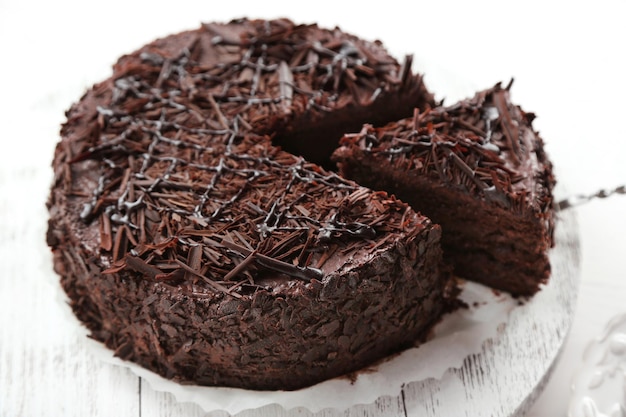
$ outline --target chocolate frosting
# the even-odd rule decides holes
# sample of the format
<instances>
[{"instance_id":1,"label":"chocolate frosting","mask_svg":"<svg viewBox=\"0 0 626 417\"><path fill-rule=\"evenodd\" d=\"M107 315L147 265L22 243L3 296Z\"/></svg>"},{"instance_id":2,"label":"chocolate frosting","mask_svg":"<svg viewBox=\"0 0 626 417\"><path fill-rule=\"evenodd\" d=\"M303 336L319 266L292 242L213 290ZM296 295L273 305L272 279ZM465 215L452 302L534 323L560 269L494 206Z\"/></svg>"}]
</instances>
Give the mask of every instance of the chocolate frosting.
<instances>
[{"instance_id":1,"label":"chocolate frosting","mask_svg":"<svg viewBox=\"0 0 626 417\"><path fill-rule=\"evenodd\" d=\"M354 179L363 185L393 193L442 226L444 233L444 253L449 263L464 266L456 269L459 274L517 294L527 295L536 292L549 275L548 248L553 244L554 212L552 190L555 184L551 163L544 150L544 142L531 125L535 114L525 112L510 100L510 84L505 88L499 84L480 92L473 97L448 106L415 111L413 116L379 127L365 125L360 133L346 135L333 155L343 176Z\"/></svg>"},{"instance_id":2,"label":"chocolate frosting","mask_svg":"<svg viewBox=\"0 0 626 417\"><path fill-rule=\"evenodd\" d=\"M463 190L480 198L519 213L529 210L546 214L546 218L551 219L553 204L551 192L555 182L552 173L552 166L544 151L544 142L531 127L535 114L525 112L518 106L513 105L510 99L510 85L505 88L498 84L492 88L478 93L472 98L447 107L439 107L422 112L416 109L413 116L379 128L367 124L359 134L348 134L341 141L346 147L357 146L373 156L388 159L400 169L428 177L433 181ZM334 159L340 161L344 148L336 151Z\"/></svg>"},{"instance_id":3,"label":"chocolate frosting","mask_svg":"<svg viewBox=\"0 0 626 417\"><path fill-rule=\"evenodd\" d=\"M378 43L365 42L342 32L282 21L241 20L222 24L210 24L156 41L118 61L112 77L93 87L68 113L53 163L55 178L49 204L51 216L48 240L55 257L55 268L78 316L92 331L93 337L106 343L118 355L180 382L264 389L294 389L358 369L422 338L445 307L444 292L448 281L440 276L439 228L390 195L368 190L308 161L326 163L340 133L375 116L383 120L400 117L397 111L432 105L432 96L425 90L420 77L410 74L410 58L401 66ZM275 143L306 158L286 152L270 143Z\"/></svg>"}]
</instances>

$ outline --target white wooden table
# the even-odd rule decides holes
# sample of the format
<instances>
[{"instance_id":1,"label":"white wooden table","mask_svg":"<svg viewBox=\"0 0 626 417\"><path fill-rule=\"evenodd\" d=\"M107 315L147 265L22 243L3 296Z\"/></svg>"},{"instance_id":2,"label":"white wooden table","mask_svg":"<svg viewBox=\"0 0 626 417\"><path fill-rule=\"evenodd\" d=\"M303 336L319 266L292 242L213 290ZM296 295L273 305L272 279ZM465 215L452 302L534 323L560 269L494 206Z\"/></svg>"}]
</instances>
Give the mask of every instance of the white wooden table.
<instances>
[{"instance_id":1,"label":"white wooden table","mask_svg":"<svg viewBox=\"0 0 626 417\"><path fill-rule=\"evenodd\" d=\"M626 3L614 1L548 7L532 0L508 10L499 2L413 2L409 8L400 2L385 2L386 8L378 7L357 12L355 6L322 0L304 8L299 3L277 2L270 6L245 0L217 8L208 2L181 0L175 3L113 0L98 5L62 0L54 2L0 0L0 121L3 149L0 159L0 416L199 416L205 414L195 405L177 403L170 395L156 392L127 370L95 361L51 297L50 262L44 242L46 211L44 205L51 173L47 170L64 110L92 83L106 77L115 58L161 35L197 26L200 21L225 20L242 15L264 17L286 16L301 22L317 21L324 26L336 25L368 39L381 38L394 54L415 53L418 70L426 72L429 87L448 102L514 76L513 99L539 115L535 125L544 137L562 180L572 192L588 193L626 183L626 125L622 122L626 108L626 66L620 55L626 36ZM581 364L582 351L612 317L625 312L626 279L622 261L626 244L626 196L617 196L605 201L594 201L577 209L582 247L579 293L571 333L545 389L527 416L565 416L570 397L570 384ZM408 395L381 399L373 406L359 406L347 411L347 415L417 415L425 403ZM285 411L269 408L251 413L256 416L284 415ZM508 410L532 404L498 404L494 395L495 407ZM471 415L468 410L457 410L459 415Z\"/></svg>"}]
</instances>

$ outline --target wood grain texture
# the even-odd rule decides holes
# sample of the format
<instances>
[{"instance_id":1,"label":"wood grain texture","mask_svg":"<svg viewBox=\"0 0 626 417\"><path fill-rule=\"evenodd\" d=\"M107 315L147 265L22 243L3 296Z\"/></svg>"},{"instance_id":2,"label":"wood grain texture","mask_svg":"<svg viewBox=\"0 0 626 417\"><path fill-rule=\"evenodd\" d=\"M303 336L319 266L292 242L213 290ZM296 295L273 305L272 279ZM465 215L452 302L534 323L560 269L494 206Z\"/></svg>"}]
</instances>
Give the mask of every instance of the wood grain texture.
<instances>
[{"instance_id":1,"label":"wood grain texture","mask_svg":"<svg viewBox=\"0 0 626 417\"><path fill-rule=\"evenodd\" d=\"M107 365L93 358L86 346L86 340L78 335L53 296L51 263L49 250L44 242L47 213L44 205L50 176L46 165L35 165L0 171L0 195L13 195L17 198L0 200L0 302L0 415L4 417L39 416L139 416L138 378L125 369ZM26 193L38 196L34 199L18 198Z\"/></svg>"},{"instance_id":2,"label":"wood grain texture","mask_svg":"<svg viewBox=\"0 0 626 417\"><path fill-rule=\"evenodd\" d=\"M570 327L575 307L579 276L579 244L575 212L562 212L557 229L557 244L551 256L553 275L551 283L529 302L513 310L509 321L502 326L498 337L484 343L482 353L467 358L461 369L448 371L440 381L433 380L411 384L405 388L405 401L409 416L522 416L532 404L544 385L560 352Z\"/></svg>"},{"instance_id":3,"label":"wood grain texture","mask_svg":"<svg viewBox=\"0 0 626 417\"><path fill-rule=\"evenodd\" d=\"M172 395L155 391L126 369L103 363L92 356L84 338L77 335L72 321L68 319L52 295L56 279L52 271L49 252L44 242L46 214L44 197L34 200L0 200L0 354L0 415L4 417L31 416L150 416L173 417L227 416L224 412L206 413L196 405L177 402ZM369 405L359 405L345 411L326 410L313 414L303 409L285 410L275 405L239 413L240 417L295 416L347 417L420 416L521 416L538 394L565 339L570 324L576 297L578 266L578 244L574 212L564 212L558 230L558 243L553 255L554 278L551 284L530 302L515 309L497 338L484 344L482 353L468 357L461 369L448 371L441 380L429 380L409 384L396 397L384 397ZM49 182L49 171L35 165L0 171L0 194L19 196L23 190L29 190L36 196L46 196Z\"/></svg>"}]
</instances>

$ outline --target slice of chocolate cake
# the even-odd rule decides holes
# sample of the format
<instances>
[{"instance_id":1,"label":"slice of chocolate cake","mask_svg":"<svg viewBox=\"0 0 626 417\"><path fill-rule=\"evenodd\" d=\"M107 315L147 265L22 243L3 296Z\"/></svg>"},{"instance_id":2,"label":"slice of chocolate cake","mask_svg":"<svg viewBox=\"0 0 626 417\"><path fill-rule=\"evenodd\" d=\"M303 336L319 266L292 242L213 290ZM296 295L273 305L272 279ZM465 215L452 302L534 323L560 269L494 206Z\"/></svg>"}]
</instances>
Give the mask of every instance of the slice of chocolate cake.
<instances>
[{"instance_id":1,"label":"slice of chocolate cake","mask_svg":"<svg viewBox=\"0 0 626 417\"><path fill-rule=\"evenodd\" d=\"M224 25L211 24L155 42L119 60L111 78L93 87L68 113L53 163L55 178L49 202L50 217L48 239L54 255L54 265L77 317L119 357L130 360L169 378L186 383L262 389L295 389L359 369L424 338L445 307L447 282L440 270L439 228L387 193L371 191L272 145L269 136L286 148L325 163L340 134L376 114L391 118L398 111L433 102L420 80L386 54L379 44L370 44L336 30L330 31L285 21L238 21Z\"/></svg>"},{"instance_id":2,"label":"slice of chocolate cake","mask_svg":"<svg viewBox=\"0 0 626 417\"><path fill-rule=\"evenodd\" d=\"M532 128L533 114L525 112L510 102L509 87L503 88L499 85L479 93L474 97L451 106L422 112L416 110L414 116L378 129L367 125L359 134L348 135L342 139L342 147L333 154L341 174L371 188L389 191L442 226L444 258L452 264L459 276L519 295L533 295L549 277L550 269L547 250L551 247L554 221L552 189L555 183L550 162L545 154L543 141Z\"/></svg>"}]
</instances>

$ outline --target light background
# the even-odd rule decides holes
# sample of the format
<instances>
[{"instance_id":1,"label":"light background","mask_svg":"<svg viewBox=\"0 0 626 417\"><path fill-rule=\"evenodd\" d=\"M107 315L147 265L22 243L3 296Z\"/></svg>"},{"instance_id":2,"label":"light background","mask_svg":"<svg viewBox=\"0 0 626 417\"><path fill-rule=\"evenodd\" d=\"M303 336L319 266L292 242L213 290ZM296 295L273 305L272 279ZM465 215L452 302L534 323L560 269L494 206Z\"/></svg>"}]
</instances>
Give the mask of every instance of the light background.
<instances>
[{"instance_id":1,"label":"light background","mask_svg":"<svg viewBox=\"0 0 626 417\"><path fill-rule=\"evenodd\" d=\"M561 181L570 193L589 193L601 188L611 188L626 182L626 61L626 1L604 0L589 2L412 1L356 2L324 1L305 2L215 1L57 1L34 1L0 0L0 139L3 146L0 161L0 280L21 280L5 273L16 252L31 250L30 241L41 236L21 234L26 228L11 222L16 215L32 215L33 221L41 222L46 190L28 174L49 164L64 111L92 84L107 77L116 58L158 37L198 26L201 21L224 21L239 17L288 17L303 23L316 22L325 27L336 26L369 40L380 39L396 57L411 52L415 57L414 70L425 73L428 88L447 103L514 76L513 100L539 115L534 124L545 140ZM582 246L582 276L577 312L571 334L551 382L530 415L535 416L565 416L571 379L579 366L584 345L599 333L609 318L626 311L626 279L623 268L626 244L626 196L616 196L606 201L596 201L578 208ZM0 293L0 326L10 320L26 320L16 312L16 294ZM11 343L0 338L0 351Z\"/></svg>"}]
</instances>

